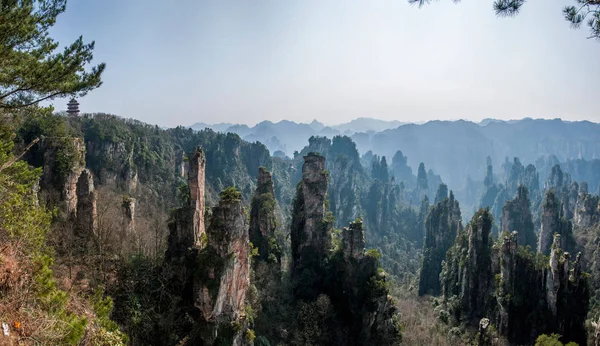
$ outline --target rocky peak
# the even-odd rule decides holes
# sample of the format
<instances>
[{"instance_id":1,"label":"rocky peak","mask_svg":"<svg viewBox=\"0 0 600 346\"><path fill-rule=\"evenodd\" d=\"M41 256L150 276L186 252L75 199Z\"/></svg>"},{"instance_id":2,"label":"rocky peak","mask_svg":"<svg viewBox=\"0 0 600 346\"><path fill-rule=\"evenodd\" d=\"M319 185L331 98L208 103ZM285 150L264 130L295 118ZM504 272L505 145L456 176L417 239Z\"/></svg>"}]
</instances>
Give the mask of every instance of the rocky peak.
<instances>
[{"instance_id":1,"label":"rocky peak","mask_svg":"<svg viewBox=\"0 0 600 346\"><path fill-rule=\"evenodd\" d=\"M347 260L351 258L357 259L361 259L364 253L365 244L363 224L361 220L357 220L350 223L348 227L344 227L342 231L342 246L344 258Z\"/></svg>"},{"instance_id":2,"label":"rocky peak","mask_svg":"<svg viewBox=\"0 0 600 346\"><path fill-rule=\"evenodd\" d=\"M468 241L468 254L465 273L464 283L461 294L461 300L468 314L468 319L479 319L485 316L488 306L488 298L492 291L491 245L492 245L491 231L493 220L491 213L486 209L479 211L474 215L467 231Z\"/></svg>"},{"instance_id":3,"label":"rocky peak","mask_svg":"<svg viewBox=\"0 0 600 346\"><path fill-rule=\"evenodd\" d=\"M444 199L433 206L427 215L425 223L425 230L424 253L419 285L419 295L430 294L441 294L441 286L439 276L442 270L442 261L445 259L447 250L452 246L458 233L462 228L459 204L450 192L450 197Z\"/></svg>"},{"instance_id":4,"label":"rocky peak","mask_svg":"<svg viewBox=\"0 0 600 346\"><path fill-rule=\"evenodd\" d=\"M204 214L205 210L205 168L206 160L204 151L198 147L190 155L189 162L190 168L188 178L188 182L190 190L190 206L193 211L193 217L192 221L193 225L193 244L196 246L201 246L200 242L202 235L205 231Z\"/></svg>"},{"instance_id":5,"label":"rocky peak","mask_svg":"<svg viewBox=\"0 0 600 346\"><path fill-rule=\"evenodd\" d=\"M260 167L257 182L257 187L253 196L251 204L250 219L250 240L254 246L258 248L259 254L259 258L264 261L270 260L272 254L276 263L280 265L281 261L281 252L280 248L277 244L275 233L277 226L277 222L275 214L276 203L274 193L274 185L271 174L264 167Z\"/></svg>"},{"instance_id":6,"label":"rocky peak","mask_svg":"<svg viewBox=\"0 0 600 346\"><path fill-rule=\"evenodd\" d=\"M550 252L553 239L553 235L559 231L559 209L560 207L559 202L553 190L548 190L542 205L541 226L538 245L538 252L548 255Z\"/></svg>"},{"instance_id":7,"label":"rocky peak","mask_svg":"<svg viewBox=\"0 0 600 346\"><path fill-rule=\"evenodd\" d=\"M219 205L213 208L210 224L207 230L207 246L198 253L198 263L200 272L194 282L195 306L199 308L205 321L226 319L232 321L241 317L246 293L249 285L250 273L249 239L247 219L241 200L241 194L232 196L230 190L228 196L222 193Z\"/></svg>"},{"instance_id":8,"label":"rocky peak","mask_svg":"<svg viewBox=\"0 0 600 346\"><path fill-rule=\"evenodd\" d=\"M275 195L274 189L274 185L271 173L264 167L260 166L257 181L257 188L255 193L258 195L262 194L267 193L273 196Z\"/></svg>"},{"instance_id":9,"label":"rocky peak","mask_svg":"<svg viewBox=\"0 0 600 346\"><path fill-rule=\"evenodd\" d=\"M573 221L577 226L587 228L597 223L600 218L600 201L598 195L592 195L588 193L587 183L583 182L580 186L578 197L575 206L573 214Z\"/></svg>"},{"instance_id":10,"label":"rocky peak","mask_svg":"<svg viewBox=\"0 0 600 346\"><path fill-rule=\"evenodd\" d=\"M524 185L519 185L515 199L507 201L503 206L502 213L501 227L503 231L518 231L518 243L524 246L530 245L535 250L537 242L533 224L528 191Z\"/></svg>"},{"instance_id":11,"label":"rocky peak","mask_svg":"<svg viewBox=\"0 0 600 346\"><path fill-rule=\"evenodd\" d=\"M75 213L78 224L81 229L87 232L91 232L95 234L97 230L97 212L96 195L92 173L87 169L83 169L80 174L77 181L75 194L76 196L76 208Z\"/></svg>"},{"instance_id":12,"label":"rocky peak","mask_svg":"<svg viewBox=\"0 0 600 346\"><path fill-rule=\"evenodd\" d=\"M297 193L294 203L292 219L291 239L293 268L293 273L300 274L304 269L321 272L320 264L325 258L331 246L331 234L332 220L326 219L326 209L325 204L327 196L328 180L328 174L325 170L325 157L310 152L304 159L302 170L302 179L298 186Z\"/></svg>"},{"instance_id":13,"label":"rocky peak","mask_svg":"<svg viewBox=\"0 0 600 346\"><path fill-rule=\"evenodd\" d=\"M202 247L202 236L205 232L205 196L204 192L205 188L205 157L204 153L200 148L196 148L196 150L190 154L190 167L188 179L188 185L190 196L189 203L173 212L168 225L169 229L168 246L165 256L167 261L178 262L182 260L187 256L188 250Z\"/></svg>"}]
</instances>

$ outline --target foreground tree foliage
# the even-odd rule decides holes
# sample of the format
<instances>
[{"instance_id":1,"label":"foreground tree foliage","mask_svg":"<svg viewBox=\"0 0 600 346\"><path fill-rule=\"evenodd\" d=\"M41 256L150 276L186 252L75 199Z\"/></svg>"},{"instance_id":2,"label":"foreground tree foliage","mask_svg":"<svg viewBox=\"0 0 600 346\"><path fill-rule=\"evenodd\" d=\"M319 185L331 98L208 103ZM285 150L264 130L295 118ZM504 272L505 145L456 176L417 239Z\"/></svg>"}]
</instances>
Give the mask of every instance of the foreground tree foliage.
<instances>
[{"instance_id":1,"label":"foreground tree foliage","mask_svg":"<svg viewBox=\"0 0 600 346\"><path fill-rule=\"evenodd\" d=\"M50 110L36 107L37 102L58 96L73 95L82 95L99 86L104 63L92 68L90 73L85 71L86 66L92 59L93 43L85 45L81 38L65 48L64 53L54 53L59 44L49 37L48 30L55 22L57 15L65 11L66 1L9 0L0 2L0 245L0 312L1 319L11 323L9 344L96 345L124 345L128 338L119 331L116 324L109 319L112 309L112 299L102 297L101 290L89 295L72 293L59 289L51 268L54 261L52 249L47 245L50 226L56 214L38 201L38 185L41 173L41 168L31 168L26 161L21 160L22 156L38 142L37 138L24 148L15 149L15 130L23 117L32 115L47 116Z\"/></svg>"},{"instance_id":2,"label":"foreground tree foliage","mask_svg":"<svg viewBox=\"0 0 600 346\"><path fill-rule=\"evenodd\" d=\"M94 41L86 45L81 37L71 44L66 46L62 53L56 53L59 43L50 37L48 31L55 23L58 15L66 10L66 0L10 0L0 2L0 108L11 109L34 105L43 100L61 96L82 96L101 85L101 76L106 64L100 64L88 70L86 68L93 58Z\"/></svg>"},{"instance_id":3,"label":"foreground tree foliage","mask_svg":"<svg viewBox=\"0 0 600 346\"><path fill-rule=\"evenodd\" d=\"M563 16L570 24L572 28L579 28L584 21L589 28L590 34L589 38L600 40L600 1L596 0L574 0L575 4L563 7ZM504 17L511 17L517 15L524 4L526 0L495 0L493 4L493 9L497 16ZM411 4L418 4L420 7L431 2L431 0L407 0ZM461 0L452 0L458 2Z\"/></svg>"}]
</instances>

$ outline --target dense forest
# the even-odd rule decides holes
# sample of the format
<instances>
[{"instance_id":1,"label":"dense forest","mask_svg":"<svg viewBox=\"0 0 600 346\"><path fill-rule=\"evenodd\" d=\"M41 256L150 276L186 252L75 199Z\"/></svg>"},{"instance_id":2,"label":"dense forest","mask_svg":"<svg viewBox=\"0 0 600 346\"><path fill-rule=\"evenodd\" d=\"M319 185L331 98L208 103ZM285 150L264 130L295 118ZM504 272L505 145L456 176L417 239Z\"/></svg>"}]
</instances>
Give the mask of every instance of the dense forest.
<instances>
[{"instance_id":1,"label":"dense forest","mask_svg":"<svg viewBox=\"0 0 600 346\"><path fill-rule=\"evenodd\" d=\"M65 9L65 1L9 1L0 5L0 223L0 345L447 345L599 345L600 336L600 171L598 124L524 119L513 123L432 122L422 125L402 125L366 136L302 132L303 148L283 156L259 141L247 141L234 132L178 127L168 129L104 113L56 112L40 102L60 96L80 97L100 87L104 64L90 67L94 45L79 39L59 53L47 31Z\"/></svg>"}]
</instances>

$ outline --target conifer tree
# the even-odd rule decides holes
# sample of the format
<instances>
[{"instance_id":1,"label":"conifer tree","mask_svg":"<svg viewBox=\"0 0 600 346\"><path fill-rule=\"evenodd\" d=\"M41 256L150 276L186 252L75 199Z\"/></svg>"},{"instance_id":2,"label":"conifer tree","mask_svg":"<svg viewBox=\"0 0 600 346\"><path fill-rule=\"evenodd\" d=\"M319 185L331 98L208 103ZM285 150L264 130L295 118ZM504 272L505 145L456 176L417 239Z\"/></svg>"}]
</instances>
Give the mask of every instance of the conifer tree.
<instances>
[{"instance_id":1,"label":"conifer tree","mask_svg":"<svg viewBox=\"0 0 600 346\"><path fill-rule=\"evenodd\" d=\"M49 30L55 23L58 15L66 10L66 0L10 0L0 2L0 110L11 110L33 105L45 100L65 96L82 96L101 85L101 76L105 68L104 63L88 68L93 57L94 42L85 44L82 37L64 48L63 52L56 52L59 44L49 36Z\"/></svg>"},{"instance_id":2,"label":"conifer tree","mask_svg":"<svg viewBox=\"0 0 600 346\"><path fill-rule=\"evenodd\" d=\"M564 17L570 24L572 28L579 28L585 20L590 32L589 38L600 40L600 0L574 0L575 4L564 7L562 12ZM525 0L495 0L493 3L493 8L496 15L500 17L511 17L518 14ZM431 0L407 0L411 4L416 4L420 7L431 2ZM452 0L457 3L460 0Z\"/></svg>"}]
</instances>

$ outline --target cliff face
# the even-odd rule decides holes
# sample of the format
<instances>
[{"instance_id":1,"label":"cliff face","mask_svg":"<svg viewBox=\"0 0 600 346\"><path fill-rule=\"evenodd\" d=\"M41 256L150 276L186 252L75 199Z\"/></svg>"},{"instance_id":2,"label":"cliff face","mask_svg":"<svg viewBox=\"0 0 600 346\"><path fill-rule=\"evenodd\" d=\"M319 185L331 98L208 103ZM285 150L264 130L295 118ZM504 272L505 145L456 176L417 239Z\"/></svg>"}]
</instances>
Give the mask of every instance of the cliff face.
<instances>
[{"instance_id":1,"label":"cliff face","mask_svg":"<svg viewBox=\"0 0 600 346\"><path fill-rule=\"evenodd\" d=\"M532 249L536 249L537 242L533 224L528 191L524 185L519 185L517 192L517 196L512 200L506 202L502 210L502 216L501 227L502 231L518 231L518 243L524 246L531 246Z\"/></svg>"},{"instance_id":2,"label":"cliff face","mask_svg":"<svg viewBox=\"0 0 600 346\"><path fill-rule=\"evenodd\" d=\"M574 208L573 215L573 220L574 224L581 228L590 228L600 220L600 201L598 195L593 195L588 193L587 184L583 182L580 186L577 201Z\"/></svg>"},{"instance_id":3,"label":"cliff face","mask_svg":"<svg viewBox=\"0 0 600 346\"><path fill-rule=\"evenodd\" d=\"M90 162L90 169L94 171L102 185L114 185L124 191L131 193L136 190L138 183L138 172L133 161L134 147L128 147L125 142L114 143L109 141L88 141L86 145L87 150L86 155L87 161Z\"/></svg>"},{"instance_id":4,"label":"cliff face","mask_svg":"<svg viewBox=\"0 0 600 346\"><path fill-rule=\"evenodd\" d=\"M83 169L77 181L75 195L76 193L76 210L74 211L76 215L76 219L80 229L96 234L98 226L97 217L97 209L96 196L92 174L88 169Z\"/></svg>"},{"instance_id":5,"label":"cliff face","mask_svg":"<svg viewBox=\"0 0 600 346\"><path fill-rule=\"evenodd\" d=\"M491 213L486 209L481 209L473 217L466 230L458 235L454 245L449 249L442 267L440 278L442 284L443 302L448 305L452 299L459 303L455 308L455 317L459 320L463 320L474 323L485 317L492 304L490 297L493 293L491 249L492 245L491 230L493 221Z\"/></svg>"},{"instance_id":6,"label":"cliff face","mask_svg":"<svg viewBox=\"0 0 600 346\"><path fill-rule=\"evenodd\" d=\"M400 331L396 321L397 310L388 294L386 274L380 269L379 254L375 251L364 253L365 242L363 223L359 218L343 229L337 250L332 253L331 228L334 222L333 217L326 209L325 203L327 196L328 175L325 171L325 158L315 154L310 154L304 157L303 174L302 180L298 185L296 198L294 204L291 234L293 262L292 267L292 278L295 299L307 302L316 302L325 295L332 300L335 313L329 317L328 328L333 330L327 334L335 337L321 342L325 344L338 345L395 345L399 340Z\"/></svg>"},{"instance_id":7,"label":"cliff face","mask_svg":"<svg viewBox=\"0 0 600 346\"><path fill-rule=\"evenodd\" d=\"M205 232L205 193L204 189L205 183L205 159L204 152L198 148L190 154L190 169L188 173L188 184L190 197L187 205L175 210L168 225L169 229L168 244L167 252L165 256L167 261L176 261L183 260L187 253L188 249L201 247L206 244L201 244L202 236Z\"/></svg>"},{"instance_id":8,"label":"cliff face","mask_svg":"<svg viewBox=\"0 0 600 346\"><path fill-rule=\"evenodd\" d=\"M49 198L51 204L60 201L57 206L65 213L66 220L75 224L79 236L88 239L97 232L98 223L97 218L97 199L94 182L94 178L91 171L85 167L85 156L86 150L81 138L51 138L42 140L41 147L43 151L43 172L41 184L47 194L56 196L56 199Z\"/></svg>"},{"instance_id":9,"label":"cliff face","mask_svg":"<svg viewBox=\"0 0 600 346\"><path fill-rule=\"evenodd\" d=\"M332 178L330 192L331 210L336 217L336 224L343 225L355 219L359 216L359 208L360 204L357 197L359 176L357 172L361 163L344 156L340 156L333 161L331 173Z\"/></svg>"},{"instance_id":10,"label":"cliff face","mask_svg":"<svg viewBox=\"0 0 600 346\"><path fill-rule=\"evenodd\" d=\"M234 188L229 188L223 191L218 206L212 208L205 230L204 209L204 179L205 159L203 151L197 148L190 156L189 184L190 196L188 204L174 211L169 224L170 231L165 259L167 264L173 268L173 281L176 286L182 288L180 292L183 303L193 305L199 313L196 321L199 334L193 335L191 340L206 345L246 345L249 341L243 336L247 328L243 311L247 292L250 282L250 244L247 217L243 207L241 194ZM233 328L237 324L241 328Z\"/></svg>"},{"instance_id":11,"label":"cliff face","mask_svg":"<svg viewBox=\"0 0 600 346\"><path fill-rule=\"evenodd\" d=\"M340 257L334 257L332 264L336 279L329 289L339 314L352 322L347 322L347 340L341 340L335 344L356 345L395 345L399 340L400 330L395 320L398 312L389 295L386 282L387 278L385 272L381 271L378 256L371 252L364 253L364 231L362 221L357 220L342 229L342 245L340 251Z\"/></svg>"},{"instance_id":12,"label":"cliff face","mask_svg":"<svg viewBox=\"0 0 600 346\"><path fill-rule=\"evenodd\" d=\"M195 305L202 313L204 319L208 321L225 319L230 321L234 321L241 317L247 289L249 285L250 271L249 240L247 218L240 200L221 199L218 206L213 208L209 227L207 231L208 245L198 253L198 262L199 270L194 283Z\"/></svg>"},{"instance_id":13,"label":"cliff face","mask_svg":"<svg viewBox=\"0 0 600 346\"><path fill-rule=\"evenodd\" d=\"M462 229L460 211L459 205L451 192L450 197L443 200L432 207L425 221L425 236L423 260L421 268L421 273L419 283L419 295L430 294L436 295L441 293L441 286L439 276L442 269L442 261L445 259L447 250L452 246L458 232Z\"/></svg>"},{"instance_id":14,"label":"cliff face","mask_svg":"<svg viewBox=\"0 0 600 346\"><path fill-rule=\"evenodd\" d=\"M304 157L305 161L302 170L302 179L298 186L293 208L291 235L292 259L292 276L297 278L296 292L300 295L306 295L306 298L316 298L316 292L320 290L323 269L322 265L331 246L331 229L333 223L331 217L326 218L325 211L325 205L328 183L328 174L325 170L325 158L317 154L311 154Z\"/></svg>"},{"instance_id":15,"label":"cliff face","mask_svg":"<svg viewBox=\"0 0 600 346\"><path fill-rule=\"evenodd\" d=\"M342 243L343 255L345 260L349 260L351 258L359 260L363 257L365 245L364 232L362 225L362 222L353 222L347 227L343 228L342 233Z\"/></svg>"},{"instance_id":16,"label":"cliff face","mask_svg":"<svg viewBox=\"0 0 600 346\"><path fill-rule=\"evenodd\" d=\"M200 246L201 238L205 231L204 215L205 211L205 168L206 160L204 152L198 147L190 156L189 163L190 167L188 181L190 192L190 207L193 211L192 224L193 222L193 244L196 246Z\"/></svg>"},{"instance_id":17,"label":"cliff face","mask_svg":"<svg viewBox=\"0 0 600 346\"><path fill-rule=\"evenodd\" d=\"M276 203L275 200L274 185L272 175L264 167L260 167L257 182L257 186L251 203L250 220L250 240L255 247L258 248L260 260L274 262L281 266L281 251L278 245L275 233L277 226L277 220L275 214Z\"/></svg>"},{"instance_id":18,"label":"cliff face","mask_svg":"<svg viewBox=\"0 0 600 346\"><path fill-rule=\"evenodd\" d=\"M561 205L554 191L555 190L548 190L542 205L541 226L538 244L538 252L548 255L550 254L551 246L553 240L553 236L556 232L561 235L561 242L560 247L568 252L573 249L575 243L572 232L572 225L570 221L563 218L561 218Z\"/></svg>"},{"instance_id":19,"label":"cliff face","mask_svg":"<svg viewBox=\"0 0 600 346\"><path fill-rule=\"evenodd\" d=\"M561 235L555 235L550 256L549 267L546 276L546 303L551 315L549 326L554 330L558 330L558 334L562 335L565 340L574 341L580 345L585 345L587 342L587 332L585 327L585 323L589 301L589 295L588 280L581 270L581 253L578 253L572 267L570 265L571 257L569 253L564 251L560 248L561 240Z\"/></svg>"}]
</instances>

